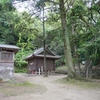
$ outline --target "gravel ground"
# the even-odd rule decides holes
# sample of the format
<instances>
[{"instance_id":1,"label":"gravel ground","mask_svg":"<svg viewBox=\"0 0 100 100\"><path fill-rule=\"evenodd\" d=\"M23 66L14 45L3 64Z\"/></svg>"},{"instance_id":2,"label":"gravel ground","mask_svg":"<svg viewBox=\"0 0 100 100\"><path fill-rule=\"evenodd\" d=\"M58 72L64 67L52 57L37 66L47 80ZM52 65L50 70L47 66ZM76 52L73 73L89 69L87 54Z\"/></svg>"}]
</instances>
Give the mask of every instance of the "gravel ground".
<instances>
[{"instance_id":1,"label":"gravel ground","mask_svg":"<svg viewBox=\"0 0 100 100\"><path fill-rule=\"evenodd\" d=\"M100 89L96 90L82 89L74 86L62 84L60 83L56 83L55 80L60 79L66 77L66 75L50 75L49 77L37 76L26 76L19 74L15 74L15 76L26 81L30 81L29 82L45 86L47 89L47 91L43 93L33 93L35 94L29 93L31 94L27 93L22 95L14 96L7 96L1 93L0 94L0 100L100 100Z\"/></svg>"}]
</instances>

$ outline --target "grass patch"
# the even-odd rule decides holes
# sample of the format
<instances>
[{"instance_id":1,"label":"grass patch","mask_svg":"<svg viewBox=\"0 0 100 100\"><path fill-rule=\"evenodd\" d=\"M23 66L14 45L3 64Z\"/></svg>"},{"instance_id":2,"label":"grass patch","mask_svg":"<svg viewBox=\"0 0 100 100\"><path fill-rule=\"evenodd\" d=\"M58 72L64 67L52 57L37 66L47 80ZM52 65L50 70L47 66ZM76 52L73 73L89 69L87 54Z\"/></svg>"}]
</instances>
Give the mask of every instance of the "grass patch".
<instances>
[{"instance_id":1,"label":"grass patch","mask_svg":"<svg viewBox=\"0 0 100 100\"><path fill-rule=\"evenodd\" d=\"M86 81L88 82L84 81L81 81L73 79L71 79L68 81L67 82L67 78L63 78L63 79L56 80L56 82L62 83L70 85L76 86L87 89L100 89L100 82L90 82Z\"/></svg>"},{"instance_id":2,"label":"grass patch","mask_svg":"<svg viewBox=\"0 0 100 100\"><path fill-rule=\"evenodd\" d=\"M46 89L44 86L31 83L27 81L24 81L20 79L15 79L17 80L12 80L6 83L0 83L0 92L4 93L6 95L15 96L27 93L37 93L35 92L43 93L47 90Z\"/></svg>"},{"instance_id":3,"label":"grass patch","mask_svg":"<svg viewBox=\"0 0 100 100\"><path fill-rule=\"evenodd\" d=\"M26 82L18 84L17 83L16 81L15 84L9 84L9 85L21 87L30 87L35 86L35 85L27 81Z\"/></svg>"},{"instance_id":4,"label":"grass patch","mask_svg":"<svg viewBox=\"0 0 100 100\"><path fill-rule=\"evenodd\" d=\"M24 67L21 68L15 67L15 73L27 73L27 68L22 68Z\"/></svg>"},{"instance_id":5,"label":"grass patch","mask_svg":"<svg viewBox=\"0 0 100 100\"><path fill-rule=\"evenodd\" d=\"M60 66L62 67L57 67L55 71L56 73L63 74L67 74L67 66Z\"/></svg>"}]
</instances>

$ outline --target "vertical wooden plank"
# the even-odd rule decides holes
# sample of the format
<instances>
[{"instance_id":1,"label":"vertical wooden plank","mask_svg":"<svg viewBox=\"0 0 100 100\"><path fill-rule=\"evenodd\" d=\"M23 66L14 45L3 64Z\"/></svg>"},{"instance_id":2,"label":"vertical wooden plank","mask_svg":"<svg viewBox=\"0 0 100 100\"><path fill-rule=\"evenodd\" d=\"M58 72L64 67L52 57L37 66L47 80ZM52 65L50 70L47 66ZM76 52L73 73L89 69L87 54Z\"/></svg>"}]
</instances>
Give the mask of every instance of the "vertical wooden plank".
<instances>
[{"instance_id":1,"label":"vertical wooden plank","mask_svg":"<svg viewBox=\"0 0 100 100\"><path fill-rule=\"evenodd\" d=\"M1 50L0 52L0 61L1 59Z\"/></svg>"},{"instance_id":2,"label":"vertical wooden plank","mask_svg":"<svg viewBox=\"0 0 100 100\"><path fill-rule=\"evenodd\" d=\"M28 64L27 69L29 73L29 61L28 59Z\"/></svg>"},{"instance_id":3,"label":"vertical wooden plank","mask_svg":"<svg viewBox=\"0 0 100 100\"><path fill-rule=\"evenodd\" d=\"M55 72L55 60L53 60L53 69Z\"/></svg>"},{"instance_id":4,"label":"vertical wooden plank","mask_svg":"<svg viewBox=\"0 0 100 100\"><path fill-rule=\"evenodd\" d=\"M34 71L35 69L36 71L35 64L35 59L32 59L33 63L33 67L32 65Z\"/></svg>"},{"instance_id":5,"label":"vertical wooden plank","mask_svg":"<svg viewBox=\"0 0 100 100\"><path fill-rule=\"evenodd\" d=\"M36 58L36 70L38 70L38 58Z\"/></svg>"},{"instance_id":6,"label":"vertical wooden plank","mask_svg":"<svg viewBox=\"0 0 100 100\"><path fill-rule=\"evenodd\" d=\"M33 67L35 70L35 58L33 61Z\"/></svg>"},{"instance_id":7,"label":"vertical wooden plank","mask_svg":"<svg viewBox=\"0 0 100 100\"><path fill-rule=\"evenodd\" d=\"M34 61L34 66L37 71L36 66L36 57Z\"/></svg>"}]
</instances>

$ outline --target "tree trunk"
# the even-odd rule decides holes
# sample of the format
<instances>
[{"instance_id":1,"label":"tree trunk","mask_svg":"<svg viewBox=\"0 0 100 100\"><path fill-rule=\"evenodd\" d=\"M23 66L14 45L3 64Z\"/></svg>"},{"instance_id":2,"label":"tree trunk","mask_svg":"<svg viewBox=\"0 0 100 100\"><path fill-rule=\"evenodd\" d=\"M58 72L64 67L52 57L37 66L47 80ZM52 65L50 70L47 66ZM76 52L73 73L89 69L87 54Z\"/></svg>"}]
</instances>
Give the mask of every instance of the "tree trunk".
<instances>
[{"instance_id":1,"label":"tree trunk","mask_svg":"<svg viewBox=\"0 0 100 100\"><path fill-rule=\"evenodd\" d=\"M80 75L80 66L79 55L78 56L76 49L77 51L77 46L74 45L75 52L77 65L77 74Z\"/></svg>"},{"instance_id":2,"label":"tree trunk","mask_svg":"<svg viewBox=\"0 0 100 100\"><path fill-rule=\"evenodd\" d=\"M44 6L43 8L43 40L44 38L43 42L44 54L44 62L45 74L44 76L47 77L48 75L47 76L47 72L46 59L46 54L45 41L45 31L44 18Z\"/></svg>"},{"instance_id":3,"label":"tree trunk","mask_svg":"<svg viewBox=\"0 0 100 100\"><path fill-rule=\"evenodd\" d=\"M44 76L47 77L48 75L47 76L47 72L46 59L46 54L45 43L45 39L43 43L44 51L44 62L45 74Z\"/></svg>"},{"instance_id":4,"label":"tree trunk","mask_svg":"<svg viewBox=\"0 0 100 100\"><path fill-rule=\"evenodd\" d=\"M70 44L68 32L66 25L67 25L66 16L66 14L64 4L64 0L61 0L59 1L60 5L60 11L61 19L62 27L63 35L64 43L64 47L66 62L68 70L68 76L72 78L75 78L76 76L75 68L73 67L74 65L73 66L73 61L72 57Z\"/></svg>"},{"instance_id":5,"label":"tree trunk","mask_svg":"<svg viewBox=\"0 0 100 100\"><path fill-rule=\"evenodd\" d=\"M88 60L87 60L85 64L86 70L86 78L87 80L90 76L91 78L91 72L92 68L91 70L92 66L91 68L92 61Z\"/></svg>"},{"instance_id":6,"label":"tree trunk","mask_svg":"<svg viewBox=\"0 0 100 100\"><path fill-rule=\"evenodd\" d=\"M74 46L74 50L76 57L77 69L76 70L78 75L80 75L80 67L79 56L77 52L77 46L76 46L74 38L73 39L74 44L73 42ZM73 23L72 26L72 34L75 35L75 31Z\"/></svg>"}]
</instances>

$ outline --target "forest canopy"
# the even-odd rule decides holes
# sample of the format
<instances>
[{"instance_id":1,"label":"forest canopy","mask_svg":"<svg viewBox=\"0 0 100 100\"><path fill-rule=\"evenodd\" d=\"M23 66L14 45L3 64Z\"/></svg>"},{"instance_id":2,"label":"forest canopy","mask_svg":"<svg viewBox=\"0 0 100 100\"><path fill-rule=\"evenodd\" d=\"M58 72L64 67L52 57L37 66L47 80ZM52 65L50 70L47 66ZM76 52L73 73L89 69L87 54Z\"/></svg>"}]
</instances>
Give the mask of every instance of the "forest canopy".
<instances>
[{"instance_id":1,"label":"forest canopy","mask_svg":"<svg viewBox=\"0 0 100 100\"><path fill-rule=\"evenodd\" d=\"M71 72L72 70L72 73L76 73L77 72L79 76L81 73L81 67L82 61L85 61L85 74L89 76L86 77L91 77L92 69L93 71L93 66L97 66L94 68L98 69L100 66L100 1L96 0L90 0L92 1L84 0L53 0L55 1L47 0L40 0L34 4L33 5L36 9L35 13L30 13L25 11L23 12L18 12L16 8L13 6L11 1L9 0L3 0L0 4L0 43L16 45L22 48L20 52L16 54L15 61L15 66L19 68L26 68L27 62L23 61L23 59L22 58L28 55L34 51L36 49L43 47L43 41L45 40L46 47L48 47L57 55L61 55L62 57L61 59L56 62L56 67L61 66L66 64L68 68L70 75L72 75ZM45 21L45 35L43 38L43 22L41 14L43 13L43 9L44 7L45 18L44 23ZM22 0L22 2L26 1L28 0ZM99 74L100 76L100 72L96 72ZM46 5L41 5L44 4ZM74 70L76 69L77 71Z\"/></svg>"}]
</instances>

